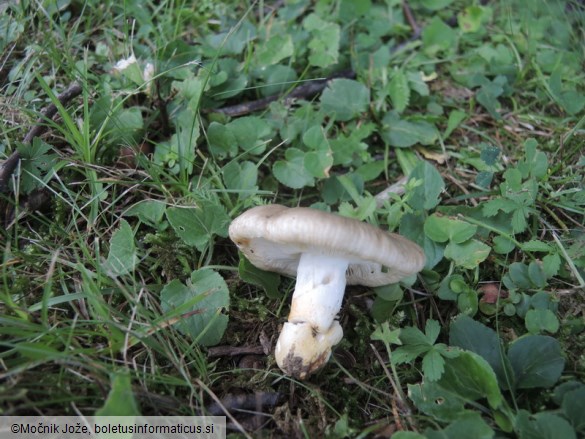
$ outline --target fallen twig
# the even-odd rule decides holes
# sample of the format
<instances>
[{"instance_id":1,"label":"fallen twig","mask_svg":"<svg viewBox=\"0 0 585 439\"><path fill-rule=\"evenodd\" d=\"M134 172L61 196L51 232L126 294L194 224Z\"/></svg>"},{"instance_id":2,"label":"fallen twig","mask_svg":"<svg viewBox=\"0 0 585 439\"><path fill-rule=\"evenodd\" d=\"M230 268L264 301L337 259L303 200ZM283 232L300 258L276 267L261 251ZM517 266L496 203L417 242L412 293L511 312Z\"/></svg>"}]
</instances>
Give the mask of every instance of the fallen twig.
<instances>
[{"instance_id":1,"label":"fallen twig","mask_svg":"<svg viewBox=\"0 0 585 439\"><path fill-rule=\"evenodd\" d=\"M350 70L346 70L337 73L327 78L313 80L305 83L297 87L289 93L284 95L280 94L273 95L257 100L231 106L220 108L212 111L220 112L232 117L244 115L267 108L269 104L282 98L287 102L289 102L294 99L311 97L321 92L331 80L338 78L355 78L356 74Z\"/></svg>"},{"instance_id":2,"label":"fallen twig","mask_svg":"<svg viewBox=\"0 0 585 439\"><path fill-rule=\"evenodd\" d=\"M208 349L208 357L212 358L215 357L230 357L244 355L264 355L264 348L261 346L216 346Z\"/></svg>"},{"instance_id":3,"label":"fallen twig","mask_svg":"<svg viewBox=\"0 0 585 439\"><path fill-rule=\"evenodd\" d=\"M23 140L23 144L30 144L34 138L40 136L48 129L45 122L53 118L58 110L57 106L52 103L42 111L41 115L37 120L34 126L27 133ZM4 193L8 191L9 181L17 166L21 157L19 152L16 149L0 167L0 193ZM63 92L57 96L58 101L63 105L67 103L82 92L82 87L77 83L73 83Z\"/></svg>"},{"instance_id":4,"label":"fallen twig","mask_svg":"<svg viewBox=\"0 0 585 439\"><path fill-rule=\"evenodd\" d=\"M276 405L280 397L280 393L270 392L257 392L252 394L236 395L228 395L221 399L221 404L213 403L207 407L207 410L210 415L215 416L224 415L226 410L231 412L236 411L248 411L253 410L259 412L264 408Z\"/></svg>"}]
</instances>

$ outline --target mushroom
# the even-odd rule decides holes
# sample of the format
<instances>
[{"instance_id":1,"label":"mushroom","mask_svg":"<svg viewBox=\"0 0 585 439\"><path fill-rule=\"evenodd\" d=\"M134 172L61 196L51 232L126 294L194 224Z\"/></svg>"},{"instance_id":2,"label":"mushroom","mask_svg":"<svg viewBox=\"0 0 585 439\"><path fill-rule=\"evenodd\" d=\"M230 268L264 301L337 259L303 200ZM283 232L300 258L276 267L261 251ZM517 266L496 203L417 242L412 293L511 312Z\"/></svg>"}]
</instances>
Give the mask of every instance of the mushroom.
<instances>
[{"instance_id":1,"label":"mushroom","mask_svg":"<svg viewBox=\"0 0 585 439\"><path fill-rule=\"evenodd\" d=\"M374 287L394 283L421 270L425 263L424 253L418 245L399 235L385 232L367 223L314 209L301 207L290 208L280 205L265 205L252 208L235 219L229 227L229 236L251 263L261 269L297 277L288 321L284 324L275 349L276 362L285 373L299 379L303 379L324 365L329 359L332 347L341 341L344 332L336 318L341 307L346 284Z\"/></svg>"}]
</instances>

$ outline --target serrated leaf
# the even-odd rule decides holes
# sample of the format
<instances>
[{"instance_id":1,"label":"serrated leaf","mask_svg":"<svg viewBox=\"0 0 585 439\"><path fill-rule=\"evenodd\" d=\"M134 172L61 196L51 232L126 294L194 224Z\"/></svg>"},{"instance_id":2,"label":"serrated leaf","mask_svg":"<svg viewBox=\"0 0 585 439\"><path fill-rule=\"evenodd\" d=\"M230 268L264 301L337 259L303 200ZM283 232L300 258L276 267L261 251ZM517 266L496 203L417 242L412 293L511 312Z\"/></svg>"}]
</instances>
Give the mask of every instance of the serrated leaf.
<instances>
[{"instance_id":1,"label":"serrated leaf","mask_svg":"<svg viewBox=\"0 0 585 439\"><path fill-rule=\"evenodd\" d=\"M402 113L406 108L409 102L410 96L410 88L406 76L402 70L396 70L389 84L387 89L394 108L398 113Z\"/></svg>"},{"instance_id":2,"label":"serrated leaf","mask_svg":"<svg viewBox=\"0 0 585 439\"><path fill-rule=\"evenodd\" d=\"M436 341L439 335L440 331L440 325L438 321L432 319L428 319L425 326L425 335L427 339L430 344L434 344Z\"/></svg>"},{"instance_id":3,"label":"serrated leaf","mask_svg":"<svg viewBox=\"0 0 585 439\"><path fill-rule=\"evenodd\" d=\"M554 250L550 245L544 242L539 240L534 239L521 244L521 249L526 252L545 252L550 253Z\"/></svg>"},{"instance_id":4,"label":"serrated leaf","mask_svg":"<svg viewBox=\"0 0 585 439\"><path fill-rule=\"evenodd\" d=\"M108 270L115 275L124 275L132 272L135 268L138 262L134 238L134 233L131 227L125 220L121 220L119 229L115 231L110 240L110 247L106 263Z\"/></svg>"},{"instance_id":5,"label":"serrated leaf","mask_svg":"<svg viewBox=\"0 0 585 439\"><path fill-rule=\"evenodd\" d=\"M456 357L446 359L445 370L441 378L438 383L444 388L472 401L487 397L490 407L497 408L502 404L503 397L499 388L496 376L492 368L481 356L469 351L463 351Z\"/></svg>"},{"instance_id":6,"label":"serrated leaf","mask_svg":"<svg viewBox=\"0 0 585 439\"><path fill-rule=\"evenodd\" d=\"M442 375L444 371L445 360L438 351L432 349L423 356L422 363L422 367L425 378L431 381L435 381L439 380Z\"/></svg>"},{"instance_id":7,"label":"serrated leaf","mask_svg":"<svg viewBox=\"0 0 585 439\"><path fill-rule=\"evenodd\" d=\"M179 331L190 336L203 346L210 346L219 343L227 326L229 316L223 312L229 308L229 291L223 278L217 273L210 269L200 269L191 274L190 282L186 285L176 279L167 284L160 293L162 310L167 314L171 314L173 318L187 315L178 320L176 326Z\"/></svg>"},{"instance_id":8,"label":"serrated leaf","mask_svg":"<svg viewBox=\"0 0 585 439\"><path fill-rule=\"evenodd\" d=\"M321 96L322 111L340 121L347 121L357 117L368 109L370 98L370 91L365 85L357 81L343 78L331 80L328 86L323 92Z\"/></svg>"},{"instance_id":9,"label":"serrated leaf","mask_svg":"<svg viewBox=\"0 0 585 439\"><path fill-rule=\"evenodd\" d=\"M557 254L551 254L543 257L543 270L548 280L557 274L560 268L561 262L561 257Z\"/></svg>"}]
</instances>

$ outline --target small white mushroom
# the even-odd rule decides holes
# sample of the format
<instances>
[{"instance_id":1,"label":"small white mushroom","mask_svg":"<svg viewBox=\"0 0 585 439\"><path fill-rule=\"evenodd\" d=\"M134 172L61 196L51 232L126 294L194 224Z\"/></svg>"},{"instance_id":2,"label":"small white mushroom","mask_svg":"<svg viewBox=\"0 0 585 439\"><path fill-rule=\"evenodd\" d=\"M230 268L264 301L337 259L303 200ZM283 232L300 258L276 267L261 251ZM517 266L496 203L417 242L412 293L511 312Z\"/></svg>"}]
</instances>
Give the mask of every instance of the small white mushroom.
<instances>
[{"instance_id":1,"label":"small white mushroom","mask_svg":"<svg viewBox=\"0 0 585 439\"><path fill-rule=\"evenodd\" d=\"M278 366L287 374L302 380L324 365L329 359L332 347L342 339L343 332L339 323L335 318L341 308L346 283L352 285L357 284L373 287L394 283L421 270L425 263L424 253L418 245L399 235L385 232L367 223L310 208L289 208L279 205L266 205L252 208L241 215L232 222L229 229L229 236L252 264L264 270L277 272L297 278L288 321L284 324L275 349L275 355Z\"/></svg>"}]
</instances>

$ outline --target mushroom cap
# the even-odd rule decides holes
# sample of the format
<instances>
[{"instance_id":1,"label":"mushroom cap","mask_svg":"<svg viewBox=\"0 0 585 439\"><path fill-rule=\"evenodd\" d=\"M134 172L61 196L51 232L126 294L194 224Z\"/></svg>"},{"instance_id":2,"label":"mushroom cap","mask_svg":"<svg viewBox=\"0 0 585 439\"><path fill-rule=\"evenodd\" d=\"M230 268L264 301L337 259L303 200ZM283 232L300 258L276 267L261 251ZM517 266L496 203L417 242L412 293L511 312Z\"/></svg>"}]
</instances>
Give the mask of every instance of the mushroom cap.
<instances>
[{"instance_id":1,"label":"mushroom cap","mask_svg":"<svg viewBox=\"0 0 585 439\"><path fill-rule=\"evenodd\" d=\"M356 284L374 287L394 283L421 270L425 263L424 252L417 244L399 235L386 232L367 223L314 209L301 207L291 208L275 204L255 207L245 212L234 220L229 227L229 236L252 264L264 270L277 272L295 277L301 254L307 252L347 258L349 263L346 275L348 284Z\"/></svg>"}]
</instances>

